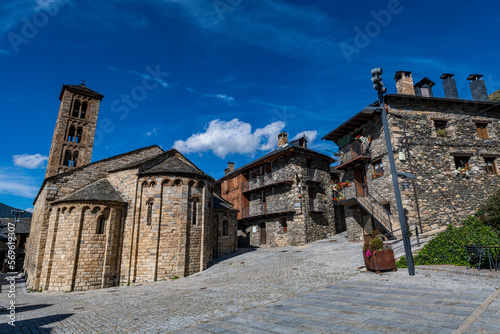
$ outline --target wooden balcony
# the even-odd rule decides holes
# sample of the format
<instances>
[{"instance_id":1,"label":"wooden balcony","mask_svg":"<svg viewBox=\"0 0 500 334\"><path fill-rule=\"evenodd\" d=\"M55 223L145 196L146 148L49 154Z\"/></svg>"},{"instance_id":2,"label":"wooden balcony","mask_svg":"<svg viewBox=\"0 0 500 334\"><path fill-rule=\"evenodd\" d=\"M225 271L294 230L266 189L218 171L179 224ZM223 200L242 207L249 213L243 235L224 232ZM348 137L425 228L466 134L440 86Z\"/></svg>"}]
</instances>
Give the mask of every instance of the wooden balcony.
<instances>
[{"instance_id":1,"label":"wooden balcony","mask_svg":"<svg viewBox=\"0 0 500 334\"><path fill-rule=\"evenodd\" d=\"M363 164L371 160L371 156L369 151L365 151L362 145L356 141L355 141L340 149L338 154L339 158L339 166L336 167L337 170L348 170L353 168L360 164Z\"/></svg>"},{"instance_id":2,"label":"wooden balcony","mask_svg":"<svg viewBox=\"0 0 500 334\"><path fill-rule=\"evenodd\" d=\"M248 220L254 218L262 218L274 216L280 216L284 215L295 214L296 211L293 205L287 204L282 204L276 205L273 203L265 203L263 204L255 205L251 207L244 207L241 212L242 216L242 220Z\"/></svg>"},{"instance_id":3,"label":"wooden balcony","mask_svg":"<svg viewBox=\"0 0 500 334\"><path fill-rule=\"evenodd\" d=\"M272 173L267 173L248 181L242 183L242 193L248 193L254 191L261 190L265 188L276 186L280 184L293 184L293 178L291 173L270 172Z\"/></svg>"}]
</instances>

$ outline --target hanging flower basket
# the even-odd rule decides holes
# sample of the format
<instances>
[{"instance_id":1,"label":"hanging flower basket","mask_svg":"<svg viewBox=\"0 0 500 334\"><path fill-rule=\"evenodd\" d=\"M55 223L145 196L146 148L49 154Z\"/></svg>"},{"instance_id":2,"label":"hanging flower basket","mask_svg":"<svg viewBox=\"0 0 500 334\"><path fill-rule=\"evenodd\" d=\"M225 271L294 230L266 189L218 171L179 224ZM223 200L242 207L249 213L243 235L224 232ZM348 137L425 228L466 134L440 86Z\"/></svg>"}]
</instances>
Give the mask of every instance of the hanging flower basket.
<instances>
[{"instance_id":1,"label":"hanging flower basket","mask_svg":"<svg viewBox=\"0 0 500 334\"><path fill-rule=\"evenodd\" d=\"M333 189L337 191L350 186L351 184L349 180L347 181L342 183L342 182L339 183L333 186Z\"/></svg>"},{"instance_id":2,"label":"hanging flower basket","mask_svg":"<svg viewBox=\"0 0 500 334\"><path fill-rule=\"evenodd\" d=\"M454 174L458 176L466 177L470 175L470 170L468 166L466 167L460 167L453 171Z\"/></svg>"},{"instance_id":3,"label":"hanging flower basket","mask_svg":"<svg viewBox=\"0 0 500 334\"><path fill-rule=\"evenodd\" d=\"M362 136L363 135L358 135L355 139L357 142L363 145L366 145L370 143L371 141L370 137Z\"/></svg>"}]
</instances>

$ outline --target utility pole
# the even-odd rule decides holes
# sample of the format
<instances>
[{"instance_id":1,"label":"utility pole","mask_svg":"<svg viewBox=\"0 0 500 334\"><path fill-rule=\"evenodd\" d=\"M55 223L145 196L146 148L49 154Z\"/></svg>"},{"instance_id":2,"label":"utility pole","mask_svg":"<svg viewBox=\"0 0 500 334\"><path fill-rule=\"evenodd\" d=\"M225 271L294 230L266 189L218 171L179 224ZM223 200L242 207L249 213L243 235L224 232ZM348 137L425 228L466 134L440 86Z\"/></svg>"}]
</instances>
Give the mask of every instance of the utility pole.
<instances>
[{"instance_id":1,"label":"utility pole","mask_svg":"<svg viewBox=\"0 0 500 334\"><path fill-rule=\"evenodd\" d=\"M386 110L384 100L384 95L387 91L387 88L383 84L381 76L383 72L382 68L376 68L371 70L373 86L376 91L377 91L380 105L382 109L382 119L387 149L393 183L399 218L407 262L409 275L414 277L415 273L411 249L411 245L407 230L406 221L405 219L399 186L398 178L395 163L394 156L389 129Z\"/></svg>"}]
</instances>

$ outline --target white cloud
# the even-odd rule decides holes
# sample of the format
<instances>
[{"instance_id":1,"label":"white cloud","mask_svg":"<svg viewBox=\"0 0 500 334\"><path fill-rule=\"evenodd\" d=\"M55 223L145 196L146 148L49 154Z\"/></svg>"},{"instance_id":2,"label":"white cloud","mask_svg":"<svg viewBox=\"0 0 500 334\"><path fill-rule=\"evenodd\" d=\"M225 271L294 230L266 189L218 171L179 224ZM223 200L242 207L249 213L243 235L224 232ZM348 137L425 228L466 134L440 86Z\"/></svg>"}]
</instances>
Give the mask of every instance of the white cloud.
<instances>
[{"instance_id":1,"label":"white cloud","mask_svg":"<svg viewBox=\"0 0 500 334\"><path fill-rule=\"evenodd\" d=\"M27 175L19 174L16 170L10 169L0 169L0 194L11 195L23 197L28 198L34 198L38 191L38 187L34 184L36 183L35 179Z\"/></svg>"},{"instance_id":2,"label":"white cloud","mask_svg":"<svg viewBox=\"0 0 500 334\"><path fill-rule=\"evenodd\" d=\"M226 94L204 94L205 97L210 97L222 100L226 102L233 102L235 99L233 97L225 95Z\"/></svg>"},{"instance_id":3,"label":"white cloud","mask_svg":"<svg viewBox=\"0 0 500 334\"><path fill-rule=\"evenodd\" d=\"M121 73L129 74L133 74L142 78L145 79L157 82L158 83L163 87L166 88L170 87L170 84L156 75L154 77L151 75L147 73L143 73L133 70L125 71L114 68L116 67L108 66L108 69ZM164 74L168 75L167 73Z\"/></svg>"},{"instance_id":4,"label":"white cloud","mask_svg":"<svg viewBox=\"0 0 500 334\"><path fill-rule=\"evenodd\" d=\"M30 208L26 208L24 211L28 212L33 213L33 209L31 206Z\"/></svg>"},{"instance_id":5,"label":"white cloud","mask_svg":"<svg viewBox=\"0 0 500 334\"><path fill-rule=\"evenodd\" d=\"M257 150L264 151L270 150L277 146L278 141L277 136L285 126L286 124L280 121L269 124L263 128L256 129L252 134L252 128L250 124L234 119L227 122L216 119L211 121L203 133L194 134L186 140L177 140L172 147L186 154L198 152L199 153L211 151L218 157L223 158L229 154L244 154L253 156Z\"/></svg>"},{"instance_id":6,"label":"white cloud","mask_svg":"<svg viewBox=\"0 0 500 334\"><path fill-rule=\"evenodd\" d=\"M13 157L14 165L30 169L43 168L44 166L44 162L49 160L47 156L43 156L40 154L31 155L27 154L23 154L21 155L13 155Z\"/></svg>"},{"instance_id":7,"label":"white cloud","mask_svg":"<svg viewBox=\"0 0 500 334\"><path fill-rule=\"evenodd\" d=\"M211 98L215 98L229 103L230 102L234 102L235 100L235 98L227 95L225 94L208 94L202 93L190 87L186 86L185 89L190 92L198 94L202 94L205 97Z\"/></svg>"},{"instance_id":8,"label":"white cloud","mask_svg":"<svg viewBox=\"0 0 500 334\"><path fill-rule=\"evenodd\" d=\"M293 139L294 140L301 138L304 134L305 135L308 141L308 142L310 146L317 136L318 132L316 130L313 130L309 131L304 131L297 134Z\"/></svg>"},{"instance_id":9,"label":"white cloud","mask_svg":"<svg viewBox=\"0 0 500 334\"><path fill-rule=\"evenodd\" d=\"M153 135L153 136L157 136L158 135L156 127L155 129L154 127L152 131L145 132L147 133L145 134L149 137Z\"/></svg>"}]
</instances>

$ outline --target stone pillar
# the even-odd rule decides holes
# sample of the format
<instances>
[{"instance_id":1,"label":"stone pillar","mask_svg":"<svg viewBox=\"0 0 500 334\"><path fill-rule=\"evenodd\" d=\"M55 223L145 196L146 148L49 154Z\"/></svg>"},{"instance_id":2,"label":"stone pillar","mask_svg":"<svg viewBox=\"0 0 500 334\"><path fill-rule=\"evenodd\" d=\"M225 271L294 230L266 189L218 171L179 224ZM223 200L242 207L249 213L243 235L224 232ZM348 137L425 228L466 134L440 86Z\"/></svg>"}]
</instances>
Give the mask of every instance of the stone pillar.
<instances>
[{"instance_id":1,"label":"stone pillar","mask_svg":"<svg viewBox=\"0 0 500 334\"><path fill-rule=\"evenodd\" d=\"M359 208L355 207L351 207L346 209L345 216L347 229L348 239L349 242L363 242L363 233L361 213L360 214Z\"/></svg>"}]
</instances>

